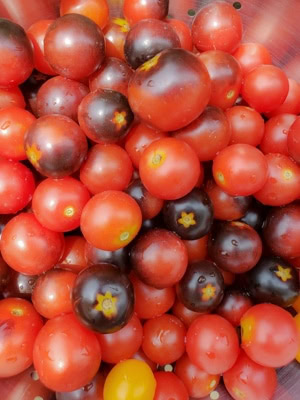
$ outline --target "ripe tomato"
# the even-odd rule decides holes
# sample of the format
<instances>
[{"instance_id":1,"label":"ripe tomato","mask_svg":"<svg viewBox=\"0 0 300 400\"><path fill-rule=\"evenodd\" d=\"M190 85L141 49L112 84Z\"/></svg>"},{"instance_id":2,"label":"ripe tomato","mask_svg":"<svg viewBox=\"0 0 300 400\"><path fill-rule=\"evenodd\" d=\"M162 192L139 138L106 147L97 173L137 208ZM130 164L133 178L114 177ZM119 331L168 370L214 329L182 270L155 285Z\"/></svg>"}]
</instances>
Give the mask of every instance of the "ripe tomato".
<instances>
[{"instance_id":1,"label":"ripe tomato","mask_svg":"<svg viewBox=\"0 0 300 400\"><path fill-rule=\"evenodd\" d=\"M189 400L189 395L187 390L184 384L174 373L170 372L155 372L154 376L156 380L156 388L155 395L153 400Z\"/></svg>"},{"instance_id":2,"label":"ripe tomato","mask_svg":"<svg viewBox=\"0 0 300 400\"><path fill-rule=\"evenodd\" d=\"M272 61L270 53L266 47L259 43L242 43L236 50L232 55L236 58L240 65L244 76L253 69L258 66L264 64L272 64Z\"/></svg>"},{"instance_id":3,"label":"ripe tomato","mask_svg":"<svg viewBox=\"0 0 300 400\"><path fill-rule=\"evenodd\" d=\"M109 9L108 5L107 0L60 0L60 15L62 16L66 14L75 13L88 17L92 20L102 29L107 25L109 17Z\"/></svg>"},{"instance_id":4,"label":"ripe tomato","mask_svg":"<svg viewBox=\"0 0 300 400\"><path fill-rule=\"evenodd\" d=\"M168 12L169 2L168 0L159 0L161 1L153 0L125 0L123 6L123 13L125 17L132 25L141 20L150 18L153 19L162 19L166 17Z\"/></svg>"},{"instance_id":5,"label":"ripe tomato","mask_svg":"<svg viewBox=\"0 0 300 400\"><path fill-rule=\"evenodd\" d=\"M132 241L139 231L142 221L142 216L140 208L134 199L130 196L120 191L105 191L96 195L88 202L83 210L81 218L81 229L83 234L87 241L95 247L105 250L114 251L126 246Z\"/></svg>"},{"instance_id":6,"label":"ripe tomato","mask_svg":"<svg viewBox=\"0 0 300 400\"><path fill-rule=\"evenodd\" d=\"M172 26L180 40L181 48L191 51L193 50L193 43L192 38L191 31L188 25L184 22L180 20L174 19L167 19L166 22Z\"/></svg>"},{"instance_id":7,"label":"ripe tomato","mask_svg":"<svg viewBox=\"0 0 300 400\"><path fill-rule=\"evenodd\" d=\"M199 317L202 313L193 311L189 309L177 298L172 308L172 314L174 315L182 321L186 327L187 328L191 325L193 321Z\"/></svg>"},{"instance_id":8,"label":"ripe tomato","mask_svg":"<svg viewBox=\"0 0 300 400\"><path fill-rule=\"evenodd\" d=\"M71 270L73 265L78 267L77 272L87 267L87 260L85 256L86 240L81 236L74 235L70 235L65 237L65 242L64 251L60 261L60 263L64 269L68 269L69 266Z\"/></svg>"},{"instance_id":9,"label":"ripe tomato","mask_svg":"<svg viewBox=\"0 0 300 400\"><path fill-rule=\"evenodd\" d=\"M15 106L24 109L25 107L25 100L23 94L19 88L20 87L16 87L12 88L0 88L0 109L4 109L3 108Z\"/></svg>"},{"instance_id":10,"label":"ripe tomato","mask_svg":"<svg viewBox=\"0 0 300 400\"><path fill-rule=\"evenodd\" d=\"M15 298L9 298L0 301L0 330L1 336L0 359L0 378L10 377L19 374L28 368L32 363L32 355L34 342L38 333L43 325L42 319L30 302L23 299Z\"/></svg>"},{"instance_id":11,"label":"ripe tomato","mask_svg":"<svg viewBox=\"0 0 300 400\"><path fill-rule=\"evenodd\" d=\"M276 109L267 114L268 117L271 117L285 113L289 113L297 115L300 113L300 84L293 79L288 79L289 83L289 91L287 96L283 104Z\"/></svg>"},{"instance_id":12,"label":"ripe tomato","mask_svg":"<svg viewBox=\"0 0 300 400\"><path fill-rule=\"evenodd\" d=\"M300 118L298 117L294 122L290 128L288 134L287 143L289 155L297 162L299 163L300 161Z\"/></svg>"},{"instance_id":13,"label":"ripe tomato","mask_svg":"<svg viewBox=\"0 0 300 400\"><path fill-rule=\"evenodd\" d=\"M242 338L242 347L247 355L255 362L263 366L277 368L286 365L296 357L299 347L299 341L297 327L293 317L285 310L278 306L271 304L259 304L249 309L243 316L241 320Z\"/></svg>"},{"instance_id":14,"label":"ripe tomato","mask_svg":"<svg viewBox=\"0 0 300 400\"><path fill-rule=\"evenodd\" d=\"M294 318L294 319L296 323L299 337L299 348L296 358L296 359L300 364L300 314L297 314Z\"/></svg>"},{"instance_id":15,"label":"ripe tomato","mask_svg":"<svg viewBox=\"0 0 300 400\"><path fill-rule=\"evenodd\" d=\"M111 370L106 379L104 387L104 400L153 400L156 386L156 382L151 368L144 362L139 360L132 359L130 360L124 361L118 364Z\"/></svg>"},{"instance_id":16,"label":"ripe tomato","mask_svg":"<svg viewBox=\"0 0 300 400\"><path fill-rule=\"evenodd\" d=\"M52 390L62 392L75 390L89 383L96 374L99 368L101 360L101 351L99 343L94 333L82 326L77 320L73 314L66 314L49 320L40 331L34 344L33 355L33 360L35 368L43 384Z\"/></svg>"},{"instance_id":17,"label":"ripe tomato","mask_svg":"<svg viewBox=\"0 0 300 400\"><path fill-rule=\"evenodd\" d=\"M141 157L139 165L139 171L142 182L148 191L156 197L168 200L173 200L182 197L191 191L198 181L200 174L200 164L196 154L192 148L183 141L173 138L164 138L151 143L144 151Z\"/></svg>"}]
</instances>

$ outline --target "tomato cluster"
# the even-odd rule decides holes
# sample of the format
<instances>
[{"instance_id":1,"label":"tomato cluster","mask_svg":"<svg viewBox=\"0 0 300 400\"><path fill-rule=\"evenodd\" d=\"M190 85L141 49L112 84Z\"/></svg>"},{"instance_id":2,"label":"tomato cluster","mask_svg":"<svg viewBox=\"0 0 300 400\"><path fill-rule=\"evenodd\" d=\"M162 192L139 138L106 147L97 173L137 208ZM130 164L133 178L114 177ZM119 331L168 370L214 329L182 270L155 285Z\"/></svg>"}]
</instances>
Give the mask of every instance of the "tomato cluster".
<instances>
[{"instance_id":1,"label":"tomato cluster","mask_svg":"<svg viewBox=\"0 0 300 400\"><path fill-rule=\"evenodd\" d=\"M38 20L26 30L8 19L0 18L0 392L5 400L119 400L183 400L218 397L218 384L223 385L234 400L271 400L277 387L277 369L300 359L300 86L273 63L268 49L258 43L241 43L243 28L241 15L229 2L215 1L201 7L190 26L168 15L169 0L124 0L122 17L111 18L108 0L61 0L57 18Z\"/></svg>"}]
</instances>

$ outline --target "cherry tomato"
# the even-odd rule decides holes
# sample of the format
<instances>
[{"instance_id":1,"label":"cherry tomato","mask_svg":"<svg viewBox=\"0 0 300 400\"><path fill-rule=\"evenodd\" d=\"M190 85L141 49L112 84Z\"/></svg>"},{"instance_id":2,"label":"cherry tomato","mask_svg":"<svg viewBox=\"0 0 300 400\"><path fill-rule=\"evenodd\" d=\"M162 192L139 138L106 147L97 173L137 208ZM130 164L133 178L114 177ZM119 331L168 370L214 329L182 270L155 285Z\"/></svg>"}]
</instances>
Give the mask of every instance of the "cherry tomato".
<instances>
[{"instance_id":1,"label":"cherry tomato","mask_svg":"<svg viewBox=\"0 0 300 400\"><path fill-rule=\"evenodd\" d=\"M104 400L153 400L156 387L156 382L151 368L144 362L139 360L132 359L130 360L124 361L118 364L111 370L106 379L104 387Z\"/></svg>"},{"instance_id":2,"label":"cherry tomato","mask_svg":"<svg viewBox=\"0 0 300 400\"><path fill-rule=\"evenodd\" d=\"M220 376L215 374L210 374L206 372L190 361L190 360L187 354L186 354L176 362L175 369L175 373L182 381L187 389L190 396L197 399L208 396L218 385L220 380Z\"/></svg>"},{"instance_id":3,"label":"cherry tomato","mask_svg":"<svg viewBox=\"0 0 300 400\"><path fill-rule=\"evenodd\" d=\"M35 186L34 178L32 172L27 167L20 163L15 161L0 158L0 214L13 214L23 209L31 200L34 192Z\"/></svg>"},{"instance_id":4,"label":"cherry tomato","mask_svg":"<svg viewBox=\"0 0 300 400\"><path fill-rule=\"evenodd\" d=\"M216 182L224 191L233 196L247 196L253 194L261 189L265 184L268 178L268 165L266 157L256 148L247 144L234 144L223 149L215 158L213 164L213 174Z\"/></svg>"},{"instance_id":5,"label":"cherry tomato","mask_svg":"<svg viewBox=\"0 0 300 400\"><path fill-rule=\"evenodd\" d=\"M260 43L243 43L239 45L239 46L233 54L239 63L241 67L243 76L244 76L253 69L258 66L264 64L272 64L271 55L267 48Z\"/></svg>"},{"instance_id":6,"label":"cherry tomato","mask_svg":"<svg viewBox=\"0 0 300 400\"><path fill-rule=\"evenodd\" d=\"M108 5L107 0L60 0L60 15L62 16L66 14L75 13L88 17L92 20L102 29L107 25L109 17L109 9Z\"/></svg>"},{"instance_id":7,"label":"cherry tomato","mask_svg":"<svg viewBox=\"0 0 300 400\"><path fill-rule=\"evenodd\" d=\"M124 247L132 241L139 231L142 221L142 216L140 208L134 199L125 193L111 190L100 193L96 195L88 202L83 210L81 218L81 229L84 236L87 241L94 246L103 250L113 251Z\"/></svg>"},{"instance_id":8,"label":"cherry tomato","mask_svg":"<svg viewBox=\"0 0 300 400\"><path fill-rule=\"evenodd\" d=\"M189 357L192 362L205 371L210 374L220 374L225 372L231 368L236 362L239 352L239 343L237 334L233 326L225 319L217 315L201 315L194 321L188 330L187 335L186 350Z\"/></svg>"},{"instance_id":9,"label":"cherry tomato","mask_svg":"<svg viewBox=\"0 0 300 400\"><path fill-rule=\"evenodd\" d=\"M132 25L141 20L150 18L155 19L163 19L167 16L169 3L169 0L124 0L123 9L123 13L125 17Z\"/></svg>"},{"instance_id":10,"label":"cherry tomato","mask_svg":"<svg viewBox=\"0 0 300 400\"><path fill-rule=\"evenodd\" d=\"M297 328L299 337L300 338L300 314L297 314L294 318L294 319L296 323ZM300 364L300 339L299 340L299 348L296 358L296 359Z\"/></svg>"},{"instance_id":11,"label":"cherry tomato","mask_svg":"<svg viewBox=\"0 0 300 400\"><path fill-rule=\"evenodd\" d=\"M139 171L142 182L148 191L156 197L167 200L174 200L182 197L191 191L196 184L200 175L200 164L196 154L190 146L182 141L174 138L164 138L156 141L150 144L144 151L141 157L139 167Z\"/></svg>"},{"instance_id":12,"label":"cherry tomato","mask_svg":"<svg viewBox=\"0 0 300 400\"><path fill-rule=\"evenodd\" d=\"M36 311L30 302L23 299L15 298L0 300L0 323L1 337L0 360L0 377L3 378L14 376L26 370L32 363L32 355L34 342L38 333L43 325L42 319Z\"/></svg>"},{"instance_id":13,"label":"cherry tomato","mask_svg":"<svg viewBox=\"0 0 300 400\"><path fill-rule=\"evenodd\" d=\"M202 313L193 311L185 307L185 306L177 297L176 300L172 308L172 314L174 315L182 321L186 327L187 328L191 325L193 321L199 317Z\"/></svg>"},{"instance_id":14,"label":"cherry tomato","mask_svg":"<svg viewBox=\"0 0 300 400\"><path fill-rule=\"evenodd\" d=\"M104 371L102 371L97 373L93 379L86 385L74 391L70 392L56 392L56 400L103 400L103 392L104 384L105 380Z\"/></svg>"},{"instance_id":15,"label":"cherry tomato","mask_svg":"<svg viewBox=\"0 0 300 400\"><path fill-rule=\"evenodd\" d=\"M241 93L245 101L258 112L269 112L277 108L282 105L288 95L289 87L288 78L282 70L272 65L259 65L248 73L245 77Z\"/></svg>"},{"instance_id":16,"label":"cherry tomato","mask_svg":"<svg viewBox=\"0 0 300 400\"><path fill-rule=\"evenodd\" d=\"M88 330L81 325L72 314L67 314L50 319L40 331L34 344L33 355L34 365L42 383L51 390L60 392L76 390L90 382L96 374L99 368L101 360L101 351L99 343L94 333Z\"/></svg>"},{"instance_id":17,"label":"cherry tomato","mask_svg":"<svg viewBox=\"0 0 300 400\"><path fill-rule=\"evenodd\" d=\"M21 213L9 221L6 225L2 233L1 242L1 252L4 259L10 267L19 272L31 275L37 275L50 269L60 260L64 246L64 242L63 235L59 233L51 231L41 225L37 220L33 214L25 213Z\"/></svg>"},{"instance_id":18,"label":"cherry tomato","mask_svg":"<svg viewBox=\"0 0 300 400\"><path fill-rule=\"evenodd\" d=\"M300 113L300 84L294 80L292 79L288 79L289 83L289 91L287 96L283 104L276 109L267 114L268 117L271 117L285 113L298 114Z\"/></svg>"},{"instance_id":19,"label":"cherry tomato","mask_svg":"<svg viewBox=\"0 0 300 400\"><path fill-rule=\"evenodd\" d=\"M174 30L179 38L181 46L180 47L186 50L192 51L193 49L193 43L192 38L191 31L188 25L184 22L180 20L174 19L167 19L166 22L170 25L171 25Z\"/></svg>"},{"instance_id":20,"label":"cherry tomato","mask_svg":"<svg viewBox=\"0 0 300 400\"><path fill-rule=\"evenodd\" d=\"M26 104L25 103L24 97L19 87L16 87L12 88L0 88L0 109L13 106L18 107L24 109Z\"/></svg>"},{"instance_id":21,"label":"cherry tomato","mask_svg":"<svg viewBox=\"0 0 300 400\"><path fill-rule=\"evenodd\" d=\"M66 269L70 266L76 265L76 266L80 267L80 270L87 268L87 260L85 254L86 240L82 236L72 235L65 237L65 242L64 251L60 261L61 267Z\"/></svg>"},{"instance_id":22,"label":"cherry tomato","mask_svg":"<svg viewBox=\"0 0 300 400\"><path fill-rule=\"evenodd\" d=\"M127 20L120 18L113 18L108 25L104 30L106 47L106 57L115 57L122 60L125 60L124 49L125 40L128 32L130 31L130 26Z\"/></svg>"},{"instance_id":23,"label":"cherry tomato","mask_svg":"<svg viewBox=\"0 0 300 400\"><path fill-rule=\"evenodd\" d=\"M16 297L25 299L31 301L32 293L35 285L39 275L28 275L22 274L10 268L9 269L9 275L6 279L5 275L3 278L6 282L5 286L2 290L2 294L3 298Z\"/></svg>"},{"instance_id":24,"label":"cherry tomato","mask_svg":"<svg viewBox=\"0 0 300 400\"><path fill-rule=\"evenodd\" d=\"M170 372L156 372L154 375L156 382L156 388L155 395L153 400L170 400L168 399L177 400L189 400L189 395L187 390L184 384L174 373Z\"/></svg>"},{"instance_id":25,"label":"cherry tomato","mask_svg":"<svg viewBox=\"0 0 300 400\"><path fill-rule=\"evenodd\" d=\"M194 261L200 261L206 259L207 255L207 250L208 236L206 235L199 239L193 240L184 240L184 243L187 249L188 255L188 260L190 264Z\"/></svg>"},{"instance_id":26,"label":"cherry tomato","mask_svg":"<svg viewBox=\"0 0 300 400\"><path fill-rule=\"evenodd\" d=\"M30 112L18 107L12 106L0 110L0 156L11 159L17 161L24 160L27 158L24 147L24 137L27 130L36 119Z\"/></svg>"},{"instance_id":27,"label":"cherry tomato","mask_svg":"<svg viewBox=\"0 0 300 400\"><path fill-rule=\"evenodd\" d=\"M249 296L238 292L232 291L225 292L222 302L217 309L216 312L218 314L229 321L232 325L236 327L240 325L240 321L243 315L247 310L251 308L253 304Z\"/></svg>"},{"instance_id":28,"label":"cherry tomato","mask_svg":"<svg viewBox=\"0 0 300 400\"><path fill-rule=\"evenodd\" d=\"M252 360L242 351L241 351L236 363L230 370L224 373L223 377L226 388L233 399L238 400L245 398L250 399L259 399L272 400L277 384L276 370L273 368L262 366L256 363Z\"/></svg>"},{"instance_id":29,"label":"cherry tomato","mask_svg":"<svg viewBox=\"0 0 300 400\"><path fill-rule=\"evenodd\" d=\"M297 162L299 163L300 161L300 118L298 117L294 122L290 128L288 134L287 143L289 155Z\"/></svg>"},{"instance_id":30,"label":"cherry tomato","mask_svg":"<svg viewBox=\"0 0 300 400\"><path fill-rule=\"evenodd\" d=\"M267 304L259 304L249 309L243 316L241 320L242 338L242 347L249 358L255 362L263 366L277 368L286 365L296 357L299 347L299 341L296 323L288 312L277 305Z\"/></svg>"},{"instance_id":31,"label":"cherry tomato","mask_svg":"<svg viewBox=\"0 0 300 400\"><path fill-rule=\"evenodd\" d=\"M132 317L129 321L122 329L118 331L113 333L101 334L96 334L99 341L102 353L102 360L108 363L116 364L121 361L132 358L134 354L138 351L142 343L143 335L143 329L140 321L134 313Z\"/></svg>"},{"instance_id":32,"label":"cherry tomato","mask_svg":"<svg viewBox=\"0 0 300 400\"><path fill-rule=\"evenodd\" d=\"M168 314L161 315L162 316L147 320L144 326L144 336L142 344L142 348L145 354L153 361L160 365L171 364L180 358L185 353L185 340L186 330L183 323L176 317Z\"/></svg>"}]
</instances>

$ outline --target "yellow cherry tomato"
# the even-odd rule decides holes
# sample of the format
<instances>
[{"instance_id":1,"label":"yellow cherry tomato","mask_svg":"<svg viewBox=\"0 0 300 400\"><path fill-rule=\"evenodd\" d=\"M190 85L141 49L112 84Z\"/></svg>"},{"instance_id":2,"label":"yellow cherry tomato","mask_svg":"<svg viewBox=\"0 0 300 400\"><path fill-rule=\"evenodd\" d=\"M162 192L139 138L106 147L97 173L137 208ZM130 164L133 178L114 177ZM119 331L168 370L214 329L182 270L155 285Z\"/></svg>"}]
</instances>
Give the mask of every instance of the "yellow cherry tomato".
<instances>
[{"instance_id":1,"label":"yellow cherry tomato","mask_svg":"<svg viewBox=\"0 0 300 400\"><path fill-rule=\"evenodd\" d=\"M298 352L296 356L296 360L300 363L300 313L298 314L294 317L297 327L299 335L299 348Z\"/></svg>"},{"instance_id":2,"label":"yellow cherry tomato","mask_svg":"<svg viewBox=\"0 0 300 400\"><path fill-rule=\"evenodd\" d=\"M292 306L299 314L300 312L300 295L299 295L296 300L293 304Z\"/></svg>"},{"instance_id":3,"label":"yellow cherry tomato","mask_svg":"<svg viewBox=\"0 0 300 400\"><path fill-rule=\"evenodd\" d=\"M104 400L153 400L155 394L156 382L153 373L148 364L139 360L131 359L119 363L111 370L106 379L104 387Z\"/></svg>"}]
</instances>

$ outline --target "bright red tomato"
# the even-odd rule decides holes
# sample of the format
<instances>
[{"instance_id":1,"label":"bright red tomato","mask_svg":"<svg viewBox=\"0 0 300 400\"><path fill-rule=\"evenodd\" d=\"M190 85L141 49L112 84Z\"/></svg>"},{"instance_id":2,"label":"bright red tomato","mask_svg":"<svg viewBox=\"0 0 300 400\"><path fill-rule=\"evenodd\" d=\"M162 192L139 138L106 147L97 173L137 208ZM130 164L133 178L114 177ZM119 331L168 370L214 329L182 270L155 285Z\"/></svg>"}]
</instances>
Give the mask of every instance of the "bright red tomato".
<instances>
[{"instance_id":1,"label":"bright red tomato","mask_svg":"<svg viewBox=\"0 0 300 400\"><path fill-rule=\"evenodd\" d=\"M85 254L86 240L81 236L74 235L70 235L65 237L65 242L64 251L60 261L61 267L67 269L69 265L70 267L75 266L79 267L77 271L87 268L87 260Z\"/></svg>"},{"instance_id":2,"label":"bright red tomato","mask_svg":"<svg viewBox=\"0 0 300 400\"><path fill-rule=\"evenodd\" d=\"M268 117L273 117L284 113L288 113L298 115L300 112L300 84L293 79L288 79L289 83L289 91L287 96L283 104L274 110L267 114Z\"/></svg>"},{"instance_id":3,"label":"bright red tomato","mask_svg":"<svg viewBox=\"0 0 300 400\"><path fill-rule=\"evenodd\" d=\"M259 43L242 43L232 55L236 58L240 65L244 76L253 69L258 66L264 64L272 64L272 61L270 53L266 47Z\"/></svg>"},{"instance_id":4,"label":"bright red tomato","mask_svg":"<svg viewBox=\"0 0 300 400\"><path fill-rule=\"evenodd\" d=\"M166 22L170 24L175 31L180 40L181 48L191 51L193 50L193 43L192 38L191 31L188 25L184 22L180 20L174 19L167 19Z\"/></svg>"},{"instance_id":5,"label":"bright red tomato","mask_svg":"<svg viewBox=\"0 0 300 400\"><path fill-rule=\"evenodd\" d=\"M155 372L154 376L156 380L156 388L155 395L153 400L189 400L189 395L187 390L184 384L174 373L170 372Z\"/></svg>"},{"instance_id":6,"label":"bright red tomato","mask_svg":"<svg viewBox=\"0 0 300 400\"><path fill-rule=\"evenodd\" d=\"M298 117L294 122L290 129L288 133L287 143L289 155L297 162L300 163L300 118Z\"/></svg>"},{"instance_id":7,"label":"bright red tomato","mask_svg":"<svg viewBox=\"0 0 300 400\"><path fill-rule=\"evenodd\" d=\"M72 13L76 13L87 17L94 21L102 30L107 24L109 19L109 9L108 5L107 0L60 0L60 15L62 16L66 14Z\"/></svg>"},{"instance_id":8,"label":"bright red tomato","mask_svg":"<svg viewBox=\"0 0 300 400\"><path fill-rule=\"evenodd\" d=\"M182 321L187 328L191 325L193 321L199 317L202 313L197 312L190 310L187 308L185 306L177 297L176 300L172 308L172 314L174 315Z\"/></svg>"},{"instance_id":9,"label":"bright red tomato","mask_svg":"<svg viewBox=\"0 0 300 400\"><path fill-rule=\"evenodd\" d=\"M125 17L132 25L139 21L143 19L151 18L156 19L162 19L166 17L168 12L169 1L167 0L124 0L123 9L123 13Z\"/></svg>"},{"instance_id":10,"label":"bright red tomato","mask_svg":"<svg viewBox=\"0 0 300 400\"><path fill-rule=\"evenodd\" d=\"M16 87L12 88L0 88L0 109L13 106L18 107L24 109L26 104L25 105L25 100L22 91L18 88L20 87Z\"/></svg>"}]
</instances>

